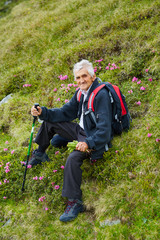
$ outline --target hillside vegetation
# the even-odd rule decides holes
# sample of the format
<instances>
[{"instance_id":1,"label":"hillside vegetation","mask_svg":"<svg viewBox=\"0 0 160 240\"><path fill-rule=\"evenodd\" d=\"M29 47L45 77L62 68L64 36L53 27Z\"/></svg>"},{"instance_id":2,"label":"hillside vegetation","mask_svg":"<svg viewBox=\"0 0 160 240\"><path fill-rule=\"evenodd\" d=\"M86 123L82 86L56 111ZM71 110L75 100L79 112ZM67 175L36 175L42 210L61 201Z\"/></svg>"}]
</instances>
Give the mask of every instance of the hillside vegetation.
<instances>
[{"instance_id":1,"label":"hillside vegetation","mask_svg":"<svg viewBox=\"0 0 160 240\"><path fill-rule=\"evenodd\" d=\"M160 129L160 20L160 4L158 0L60 0L20 0L4 1L0 2L0 101L7 95L12 94L10 99L5 103L0 102L0 233L0 239L27 240L73 239L124 240L160 240ZM26 176L25 191L21 191L24 172L23 163L26 159L33 119L30 113L31 106L37 102L41 105L49 108L60 107L71 98L77 87L72 72L73 64L82 59L87 59L93 62L96 74L101 79L118 85L125 96L132 119L130 131L115 137L112 142L113 146L109 151L105 153L103 158L93 164L86 160L83 165L83 181L82 186L84 202L87 210L71 223L63 224L58 220L65 207L61 194L63 179L63 169L68 153L67 148L58 149L50 146L47 152L52 161L29 169ZM36 122L34 136L37 132L41 123ZM38 146L32 143L32 150Z\"/></svg>"}]
</instances>

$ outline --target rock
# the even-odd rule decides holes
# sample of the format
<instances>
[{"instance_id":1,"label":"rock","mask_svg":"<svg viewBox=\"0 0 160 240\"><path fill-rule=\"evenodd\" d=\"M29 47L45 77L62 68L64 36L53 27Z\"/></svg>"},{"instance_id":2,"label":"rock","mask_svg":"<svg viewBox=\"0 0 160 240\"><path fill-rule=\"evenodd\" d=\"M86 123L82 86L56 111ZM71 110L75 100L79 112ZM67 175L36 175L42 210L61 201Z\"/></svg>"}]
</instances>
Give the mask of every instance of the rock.
<instances>
[{"instance_id":1,"label":"rock","mask_svg":"<svg viewBox=\"0 0 160 240\"><path fill-rule=\"evenodd\" d=\"M10 94L8 95L0 101L0 105L4 104L2 103L7 103L10 98L12 98L12 94Z\"/></svg>"},{"instance_id":2,"label":"rock","mask_svg":"<svg viewBox=\"0 0 160 240\"><path fill-rule=\"evenodd\" d=\"M13 2L10 0L8 1L7 1L3 4L6 6L11 3Z\"/></svg>"},{"instance_id":3,"label":"rock","mask_svg":"<svg viewBox=\"0 0 160 240\"><path fill-rule=\"evenodd\" d=\"M128 172L128 175L129 179L135 179L136 177L136 175L131 172Z\"/></svg>"},{"instance_id":4,"label":"rock","mask_svg":"<svg viewBox=\"0 0 160 240\"><path fill-rule=\"evenodd\" d=\"M109 226L116 225L121 223L120 219L114 220L110 220L106 219L105 221L101 222L100 223L101 226Z\"/></svg>"},{"instance_id":5,"label":"rock","mask_svg":"<svg viewBox=\"0 0 160 240\"><path fill-rule=\"evenodd\" d=\"M10 224L11 223L11 219L7 220L6 223L1 227L4 227Z\"/></svg>"}]
</instances>

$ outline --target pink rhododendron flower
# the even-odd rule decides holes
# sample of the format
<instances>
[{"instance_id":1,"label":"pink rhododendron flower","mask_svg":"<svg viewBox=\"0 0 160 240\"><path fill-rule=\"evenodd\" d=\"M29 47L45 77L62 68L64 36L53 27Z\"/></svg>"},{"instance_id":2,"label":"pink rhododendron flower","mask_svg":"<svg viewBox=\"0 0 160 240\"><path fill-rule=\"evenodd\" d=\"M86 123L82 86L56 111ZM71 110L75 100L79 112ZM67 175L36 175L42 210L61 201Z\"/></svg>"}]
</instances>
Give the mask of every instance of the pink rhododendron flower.
<instances>
[{"instance_id":1,"label":"pink rhododendron flower","mask_svg":"<svg viewBox=\"0 0 160 240\"><path fill-rule=\"evenodd\" d=\"M5 183L9 183L9 180L5 179L4 182Z\"/></svg>"},{"instance_id":2,"label":"pink rhododendron flower","mask_svg":"<svg viewBox=\"0 0 160 240\"><path fill-rule=\"evenodd\" d=\"M110 67L110 70L119 69L118 65L117 67L115 63L111 64L109 63L107 67L104 69L109 70L109 66L111 65L113 67Z\"/></svg>"},{"instance_id":3,"label":"pink rhododendron flower","mask_svg":"<svg viewBox=\"0 0 160 240\"><path fill-rule=\"evenodd\" d=\"M138 80L138 78L134 77L133 76L132 82L137 82Z\"/></svg>"},{"instance_id":4,"label":"pink rhododendron flower","mask_svg":"<svg viewBox=\"0 0 160 240\"><path fill-rule=\"evenodd\" d=\"M43 176L38 178L40 179L38 180L41 180L45 177Z\"/></svg>"},{"instance_id":5,"label":"pink rhododendron flower","mask_svg":"<svg viewBox=\"0 0 160 240\"><path fill-rule=\"evenodd\" d=\"M141 105L141 102L139 101L135 103L138 105Z\"/></svg>"},{"instance_id":6,"label":"pink rhododendron flower","mask_svg":"<svg viewBox=\"0 0 160 240\"><path fill-rule=\"evenodd\" d=\"M140 79L137 83L137 84L141 84L141 80Z\"/></svg>"},{"instance_id":7,"label":"pink rhododendron flower","mask_svg":"<svg viewBox=\"0 0 160 240\"><path fill-rule=\"evenodd\" d=\"M45 196L44 196L40 198L39 197L39 202L43 202L45 200Z\"/></svg>"},{"instance_id":8,"label":"pink rhododendron flower","mask_svg":"<svg viewBox=\"0 0 160 240\"><path fill-rule=\"evenodd\" d=\"M146 74L149 70L150 69L145 69Z\"/></svg>"},{"instance_id":9,"label":"pink rhododendron flower","mask_svg":"<svg viewBox=\"0 0 160 240\"><path fill-rule=\"evenodd\" d=\"M32 168L32 165L28 165L27 168Z\"/></svg>"},{"instance_id":10,"label":"pink rhododendron flower","mask_svg":"<svg viewBox=\"0 0 160 240\"><path fill-rule=\"evenodd\" d=\"M49 210L47 207L45 209L46 211Z\"/></svg>"},{"instance_id":11,"label":"pink rhododendron flower","mask_svg":"<svg viewBox=\"0 0 160 240\"><path fill-rule=\"evenodd\" d=\"M95 67L94 70L94 72L97 72L97 67Z\"/></svg>"},{"instance_id":12,"label":"pink rhododendron flower","mask_svg":"<svg viewBox=\"0 0 160 240\"><path fill-rule=\"evenodd\" d=\"M50 183L52 184L52 186L56 183L54 182Z\"/></svg>"},{"instance_id":13,"label":"pink rhododendron flower","mask_svg":"<svg viewBox=\"0 0 160 240\"><path fill-rule=\"evenodd\" d=\"M59 154L59 151L57 151L56 150L55 155Z\"/></svg>"},{"instance_id":14,"label":"pink rhododendron flower","mask_svg":"<svg viewBox=\"0 0 160 240\"><path fill-rule=\"evenodd\" d=\"M146 88L142 86L140 89L141 90L145 90Z\"/></svg>"},{"instance_id":15,"label":"pink rhododendron flower","mask_svg":"<svg viewBox=\"0 0 160 240\"><path fill-rule=\"evenodd\" d=\"M117 150L115 151L116 155L119 151Z\"/></svg>"},{"instance_id":16,"label":"pink rhododendron flower","mask_svg":"<svg viewBox=\"0 0 160 240\"><path fill-rule=\"evenodd\" d=\"M8 148L4 148L4 151L8 151Z\"/></svg>"},{"instance_id":17,"label":"pink rhododendron flower","mask_svg":"<svg viewBox=\"0 0 160 240\"><path fill-rule=\"evenodd\" d=\"M65 99L65 103L69 102L69 100L67 99Z\"/></svg>"},{"instance_id":18,"label":"pink rhododendron flower","mask_svg":"<svg viewBox=\"0 0 160 240\"><path fill-rule=\"evenodd\" d=\"M12 150L11 153L12 154L16 151L14 150Z\"/></svg>"},{"instance_id":19,"label":"pink rhododendron flower","mask_svg":"<svg viewBox=\"0 0 160 240\"><path fill-rule=\"evenodd\" d=\"M57 191L59 189L59 185L55 185L54 189L55 188Z\"/></svg>"},{"instance_id":20,"label":"pink rhododendron flower","mask_svg":"<svg viewBox=\"0 0 160 240\"><path fill-rule=\"evenodd\" d=\"M26 165L26 162L23 161L19 162L23 165Z\"/></svg>"},{"instance_id":21,"label":"pink rhododendron flower","mask_svg":"<svg viewBox=\"0 0 160 240\"><path fill-rule=\"evenodd\" d=\"M64 166L62 164L61 169L64 169Z\"/></svg>"},{"instance_id":22,"label":"pink rhododendron flower","mask_svg":"<svg viewBox=\"0 0 160 240\"><path fill-rule=\"evenodd\" d=\"M53 170L54 173L58 172L56 171L58 170Z\"/></svg>"},{"instance_id":23,"label":"pink rhododendron flower","mask_svg":"<svg viewBox=\"0 0 160 240\"><path fill-rule=\"evenodd\" d=\"M153 135L150 133L149 132L147 136L150 137Z\"/></svg>"},{"instance_id":24,"label":"pink rhododendron flower","mask_svg":"<svg viewBox=\"0 0 160 240\"><path fill-rule=\"evenodd\" d=\"M36 177L33 177L33 180L38 180L38 179L37 175Z\"/></svg>"},{"instance_id":25,"label":"pink rhododendron flower","mask_svg":"<svg viewBox=\"0 0 160 240\"><path fill-rule=\"evenodd\" d=\"M131 90L127 92L130 93L130 94L134 92Z\"/></svg>"},{"instance_id":26,"label":"pink rhododendron flower","mask_svg":"<svg viewBox=\"0 0 160 240\"><path fill-rule=\"evenodd\" d=\"M29 84L24 84L23 87L31 87L33 85Z\"/></svg>"},{"instance_id":27,"label":"pink rhododendron flower","mask_svg":"<svg viewBox=\"0 0 160 240\"><path fill-rule=\"evenodd\" d=\"M3 168L8 169L9 169L9 166L7 166Z\"/></svg>"},{"instance_id":28,"label":"pink rhododendron flower","mask_svg":"<svg viewBox=\"0 0 160 240\"><path fill-rule=\"evenodd\" d=\"M2 184L0 181L0 186Z\"/></svg>"},{"instance_id":29,"label":"pink rhododendron flower","mask_svg":"<svg viewBox=\"0 0 160 240\"><path fill-rule=\"evenodd\" d=\"M6 163L6 166L3 168L7 169L5 171L6 173L10 172L9 166L10 164L10 162Z\"/></svg>"},{"instance_id":30,"label":"pink rhododendron flower","mask_svg":"<svg viewBox=\"0 0 160 240\"><path fill-rule=\"evenodd\" d=\"M6 141L5 144L8 144L8 141Z\"/></svg>"},{"instance_id":31,"label":"pink rhododendron flower","mask_svg":"<svg viewBox=\"0 0 160 240\"><path fill-rule=\"evenodd\" d=\"M160 139L158 138L157 137L156 142L160 142Z\"/></svg>"},{"instance_id":32,"label":"pink rhododendron flower","mask_svg":"<svg viewBox=\"0 0 160 240\"><path fill-rule=\"evenodd\" d=\"M94 61L99 63L104 60L102 59L98 60L96 60Z\"/></svg>"},{"instance_id":33,"label":"pink rhododendron flower","mask_svg":"<svg viewBox=\"0 0 160 240\"><path fill-rule=\"evenodd\" d=\"M57 92L57 88L54 88L53 92Z\"/></svg>"},{"instance_id":34,"label":"pink rhododendron flower","mask_svg":"<svg viewBox=\"0 0 160 240\"><path fill-rule=\"evenodd\" d=\"M57 101L60 101L60 98L58 98Z\"/></svg>"},{"instance_id":35,"label":"pink rhododendron flower","mask_svg":"<svg viewBox=\"0 0 160 240\"><path fill-rule=\"evenodd\" d=\"M3 199L4 199L8 198L4 196Z\"/></svg>"},{"instance_id":36,"label":"pink rhododendron flower","mask_svg":"<svg viewBox=\"0 0 160 240\"><path fill-rule=\"evenodd\" d=\"M64 75L60 75L58 78L61 80L65 80L69 78L68 77L67 75L62 76Z\"/></svg>"},{"instance_id":37,"label":"pink rhododendron flower","mask_svg":"<svg viewBox=\"0 0 160 240\"><path fill-rule=\"evenodd\" d=\"M152 82L152 78L149 78L149 81Z\"/></svg>"}]
</instances>

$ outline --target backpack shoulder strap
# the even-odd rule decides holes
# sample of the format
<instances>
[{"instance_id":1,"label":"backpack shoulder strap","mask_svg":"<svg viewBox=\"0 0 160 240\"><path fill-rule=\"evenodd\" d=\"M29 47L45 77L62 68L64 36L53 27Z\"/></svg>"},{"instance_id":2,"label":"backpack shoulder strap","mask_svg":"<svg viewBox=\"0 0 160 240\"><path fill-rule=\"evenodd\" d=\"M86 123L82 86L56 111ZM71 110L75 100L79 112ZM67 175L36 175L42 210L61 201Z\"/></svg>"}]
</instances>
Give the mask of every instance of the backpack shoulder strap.
<instances>
[{"instance_id":1,"label":"backpack shoulder strap","mask_svg":"<svg viewBox=\"0 0 160 240\"><path fill-rule=\"evenodd\" d=\"M127 114L126 108L125 108L122 97L121 92L118 86L114 85L111 84L118 96L120 101L121 107L122 113L121 111L122 116L126 114Z\"/></svg>"},{"instance_id":2,"label":"backpack shoulder strap","mask_svg":"<svg viewBox=\"0 0 160 240\"><path fill-rule=\"evenodd\" d=\"M106 86L104 85L106 84L103 84L99 85L97 88L96 87L90 95L88 102L88 109L91 109L94 113L94 106L93 105L94 99L97 94L100 90L101 89Z\"/></svg>"},{"instance_id":3,"label":"backpack shoulder strap","mask_svg":"<svg viewBox=\"0 0 160 240\"><path fill-rule=\"evenodd\" d=\"M95 97L100 90L101 89L104 87L106 87L111 94L114 99L115 103L116 101L117 109L118 117L122 116L126 114L127 114L126 108L125 108L122 97L121 92L118 86L112 84L108 82L104 83L98 86L90 95L88 103L88 109L91 109L94 113L94 105L93 107L94 99Z\"/></svg>"},{"instance_id":4,"label":"backpack shoulder strap","mask_svg":"<svg viewBox=\"0 0 160 240\"><path fill-rule=\"evenodd\" d=\"M81 97L82 93L83 92L79 89L77 93L77 101L80 102Z\"/></svg>"}]
</instances>

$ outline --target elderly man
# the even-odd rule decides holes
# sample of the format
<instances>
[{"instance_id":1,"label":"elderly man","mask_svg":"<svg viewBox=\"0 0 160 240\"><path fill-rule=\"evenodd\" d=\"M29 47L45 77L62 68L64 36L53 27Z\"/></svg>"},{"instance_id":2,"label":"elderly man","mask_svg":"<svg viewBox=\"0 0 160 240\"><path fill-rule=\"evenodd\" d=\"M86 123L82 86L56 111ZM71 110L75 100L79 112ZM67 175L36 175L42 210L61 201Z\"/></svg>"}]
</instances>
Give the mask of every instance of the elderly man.
<instances>
[{"instance_id":1,"label":"elderly man","mask_svg":"<svg viewBox=\"0 0 160 240\"><path fill-rule=\"evenodd\" d=\"M31 158L29 164L34 165L46 161L50 161L45 151L48 147L52 138L56 134L70 141L77 140L78 142L74 151L67 158L64 170L64 174L62 196L68 198L68 206L59 220L65 222L70 221L76 218L80 212L83 212L84 208L82 200L82 193L81 189L82 173L81 166L84 159L90 158L92 161L103 157L103 153L108 150L112 136L111 124L112 120L112 108L108 91L104 88L99 91L94 100L95 118L93 119L92 115L88 109L87 105L89 97L92 92L99 84L98 80L95 75L93 65L87 60L82 60L74 65L74 69L73 70L76 81L82 94L79 102L77 98L78 89L74 94L70 101L60 108L47 109L46 107L40 107L36 108L32 107L31 112L32 116L37 116L42 120L44 120L37 134L35 141L39 146L33 153ZM79 117L79 124L71 121Z\"/></svg>"}]
</instances>

